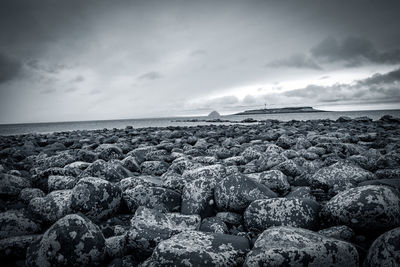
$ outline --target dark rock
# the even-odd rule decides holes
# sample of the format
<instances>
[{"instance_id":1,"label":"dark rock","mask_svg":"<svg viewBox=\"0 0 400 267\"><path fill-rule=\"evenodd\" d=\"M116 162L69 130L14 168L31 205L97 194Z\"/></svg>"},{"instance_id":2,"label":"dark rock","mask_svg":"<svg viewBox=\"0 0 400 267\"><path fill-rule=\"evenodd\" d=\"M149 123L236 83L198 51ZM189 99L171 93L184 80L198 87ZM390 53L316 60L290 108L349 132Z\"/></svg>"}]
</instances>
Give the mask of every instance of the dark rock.
<instances>
[{"instance_id":1,"label":"dark rock","mask_svg":"<svg viewBox=\"0 0 400 267\"><path fill-rule=\"evenodd\" d=\"M391 230L383 234L376 239L373 243L369 249L365 264L366 267L379 266L400 266L400 242L399 244L400 236L400 227L396 228Z\"/></svg>"},{"instance_id":2,"label":"dark rock","mask_svg":"<svg viewBox=\"0 0 400 267\"><path fill-rule=\"evenodd\" d=\"M214 188L216 184L215 179L200 178L195 180L188 182L183 189L182 195L182 199L181 212L184 214L199 214L202 218L212 213L213 205Z\"/></svg>"},{"instance_id":3,"label":"dark rock","mask_svg":"<svg viewBox=\"0 0 400 267\"><path fill-rule=\"evenodd\" d=\"M11 210L0 213L0 239L7 238L15 236L27 235L34 234L40 231L41 227L35 222L30 218L28 217L26 213L21 210Z\"/></svg>"},{"instance_id":4,"label":"dark rock","mask_svg":"<svg viewBox=\"0 0 400 267\"><path fill-rule=\"evenodd\" d=\"M333 225L344 224L356 230L365 231L380 231L398 226L400 222L400 200L399 193L390 187L384 186L369 185L350 189L349 189L340 193L327 202L322 209L321 214L325 221Z\"/></svg>"},{"instance_id":5,"label":"dark rock","mask_svg":"<svg viewBox=\"0 0 400 267\"><path fill-rule=\"evenodd\" d=\"M241 174L231 175L227 177L217 184L215 188L214 197L218 210L224 211L243 212L251 202L258 199L262 199L267 198L276 197L277 195L267 187L250 178L246 176Z\"/></svg>"},{"instance_id":6,"label":"dark rock","mask_svg":"<svg viewBox=\"0 0 400 267\"><path fill-rule=\"evenodd\" d=\"M345 225L341 225L339 226L335 226L320 230L318 233L325 236L338 239L345 241L350 242L354 239L355 235L354 231L349 227Z\"/></svg>"},{"instance_id":7,"label":"dark rock","mask_svg":"<svg viewBox=\"0 0 400 267\"><path fill-rule=\"evenodd\" d=\"M288 183L286 175L281 172L282 171L276 170L272 170L263 172L260 173L248 174L249 177L255 179L260 183L266 186L272 190L280 195L285 195L290 189L290 184Z\"/></svg>"},{"instance_id":8,"label":"dark rock","mask_svg":"<svg viewBox=\"0 0 400 267\"><path fill-rule=\"evenodd\" d=\"M74 211L81 212L91 219L96 220L100 220L106 218L117 211L120 205L121 199L121 189L117 186L105 180L98 178L90 177L82 178L72 190L72 202L71 206Z\"/></svg>"},{"instance_id":9,"label":"dark rock","mask_svg":"<svg viewBox=\"0 0 400 267\"><path fill-rule=\"evenodd\" d=\"M166 172L169 166L166 162L162 161L144 161L140 166L142 173L152 175L157 175L159 176Z\"/></svg>"},{"instance_id":10,"label":"dark rock","mask_svg":"<svg viewBox=\"0 0 400 267\"><path fill-rule=\"evenodd\" d=\"M83 177L95 177L102 178L108 181L113 182L117 182L124 178L131 176L132 176L132 173L128 170L126 169L118 162L113 161L109 162L105 162L104 160L100 159L92 163L88 168L84 170L80 176Z\"/></svg>"},{"instance_id":11,"label":"dark rock","mask_svg":"<svg viewBox=\"0 0 400 267\"><path fill-rule=\"evenodd\" d=\"M271 226L288 226L299 227L309 229L315 229L318 224L318 213L320 208L318 203L310 199L297 199L275 198L270 199L262 199L252 202L245 212L244 215L245 224L250 231L261 232Z\"/></svg>"},{"instance_id":12,"label":"dark rock","mask_svg":"<svg viewBox=\"0 0 400 267\"><path fill-rule=\"evenodd\" d=\"M222 221L222 219L218 217L210 217L203 219L202 223L201 221L200 231L205 232L218 233L223 234L228 233L228 228L224 221Z\"/></svg>"},{"instance_id":13,"label":"dark rock","mask_svg":"<svg viewBox=\"0 0 400 267\"><path fill-rule=\"evenodd\" d=\"M105 255L105 240L99 228L89 220L76 214L72 214L64 217L59 220L46 231L41 239L33 243L28 249L26 262L27 266L89 266L98 265L103 262Z\"/></svg>"},{"instance_id":14,"label":"dark rock","mask_svg":"<svg viewBox=\"0 0 400 267\"><path fill-rule=\"evenodd\" d=\"M14 197L19 195L21 190L28 187L31 187L31 183L28 179L21 177L9 174L0 173L0 197Z\"/></svg>"},{"instance_id":15,"label":"dark rock","mask_svg":"<svg viewBox=\"0 0 400 267\"><path fill-rule=\"evenodd\" d=\"M329 238L309 230L298 228L283 226L278 227L273 227L266 230L258 237L251 252L248 254L244 265L247 266L358 266L359 262L359 258L356 248L349 243L340 240Z\"/></svg>"},{"instance_id":16,"label":"dark rock","mask_svg":"<svg viewBox=\"0 0 400 267\"><path fill-rule=\"evenodd\" d=\"M72 189L76 184L78 180L76 177L70 176L65 176L55 175L57 176L52 175L48 177L48 189L50 192L56 190Z\"/></svg>"},{"instance_id":17,"label":"dark rock","mask_svg":"<svg viewBox=\"0 0 400 267\"><path fill-rule=\"evenodd\" d=\"M18 259L18 258L23 259L25 258L26 251L28 246L42 237L42 235L23 235L21 236L17 236L5 238L0 240L0 258L1 260L5 260Z\"/></svg>"},{"instance_id":18,"label":"dark rock","mask_svg":"<svg viewBox=\"0 0 400 267\"><path fill-rule=\"evenodd\" d=\"M242 224L243 222L243 216L240 214L232 212L218 212L215 216L219 218L229 226L231 225L236 226L238 226Z\"/></svg>"},{"instance_id":19,"label":"dark rock","mask_svg":"<svg viewBox=\"0 0 400 267\"><path fill-rule=\"evenodd\" d=\"M27 204L29 203L31 199L38 197L44 197L45 195L45 193L41 190L37 188L25 188L20 191L19 197L23 202Z\"/></svg>"}]
</instances>

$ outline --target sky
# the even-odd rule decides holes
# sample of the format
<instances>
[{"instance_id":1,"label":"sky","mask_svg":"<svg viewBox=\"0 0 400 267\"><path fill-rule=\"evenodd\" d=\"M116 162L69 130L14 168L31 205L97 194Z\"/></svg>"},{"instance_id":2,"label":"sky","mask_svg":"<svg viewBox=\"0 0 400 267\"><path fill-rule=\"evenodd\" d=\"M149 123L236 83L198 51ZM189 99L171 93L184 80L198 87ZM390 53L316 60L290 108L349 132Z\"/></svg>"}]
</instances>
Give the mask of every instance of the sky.
<instances>
[{"instance_id":1,"label":"sky","mask_svg":"<svg viewBox=\"0 0 400 267\"><path fill-rule=\"evenodd\" d=\"M0 123L40 122L204 115L214 110L224 114L267 107L309 106L329 110L400 109L400 2L385 0L212 0L158 0L134 1L112 0L1 0L0 5Z\"/></svg>"}]
</instances>

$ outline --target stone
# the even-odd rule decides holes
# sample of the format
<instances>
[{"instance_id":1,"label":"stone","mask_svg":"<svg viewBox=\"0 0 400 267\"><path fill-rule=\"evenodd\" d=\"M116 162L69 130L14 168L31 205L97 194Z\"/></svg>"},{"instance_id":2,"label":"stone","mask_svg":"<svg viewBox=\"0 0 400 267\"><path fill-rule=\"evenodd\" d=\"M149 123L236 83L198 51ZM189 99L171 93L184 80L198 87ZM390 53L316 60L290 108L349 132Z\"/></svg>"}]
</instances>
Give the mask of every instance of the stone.
<instances>
[{"instance_id":1,"label":"stone","mask_svg":"<svg viewBox=\"0 0 400 267\"><path fill-rule=\"evenodd\" d=\"M0 173L0 197L15 197L19 195L22 189L26 188L31 187L31 182L27 179L19 176L8 174Z\"/></svg>"},{"instance_id":2,"label":"stone","mask_svg":"<svg viewBox=\"0 0 400 267\"><path fill-rule=\"evenodd\" d=\"M160 187L139 185L134 188L124 191L123 195L123 199L126 204L128 208L131 212L135 212L139 206L144 206L148 208L154 208L167 211L179 211L181 206L181 195L178 193L172 190Z\"/></svg>"},{"instance_id":3,"label":"stone","mask_svg":"<svg viewBox=\"0 0 400 267\"><path fill-rule=\"evenodd\" d=\"M76 184L78 180L76 177L70 176L51 175L51 176L48 177L48 189L50 192L56 190L72 189Z\"/></svg>"},{"instance_id":4,"label":"stone","mask_svg":"<svg viewBox=\"0 0 400 267\"><path fill-rule=\"evenodd\" d=\"M26 212L19 210L8 210L0 213L0 239L7 238L15 236L18 236L34 234L40 232L41 226L27 216Z\"/></svg>"},{"instance_id":5,"label":"stone","mask_svg":"<svg viewBox=\"0 0 400 267\"><path fill-rule=\"evenodd\" d=\"M323 207L321 211L322 218L328 223L332 225L344 224L355 230L364 231L380 231L398 226L400 222L400 199L398 191L386 186L372 185L368 185L349 189L338 194L328 201Z\"/></svg>"},{"instance_id":6,"label":"stone","mask_svg":"<svg viewBox=\"0 0 400 267\"><path fill-rule=\"evenodd\" d=\"M224 234L228 232L228 228L224 221L222 221L222 219L218 217L210 217L203 219L202 223L201 221L200 231L204 232L208 232Z\"/></svg>"},{"instance_id":7,"label":"stone","mask_svg":"<svg viewBox=\"0 0 400 267\"><path fill-rule=\"evenodd\" d=\"M213 204L214 188L216 184L215 180L211 179L200 178L195 180L188 182L183 189L182 195L182 199L181 212L184 214L198 214L203 217L204 217L212 213L213 208Z\"/></svg>"},{"instance_id":8,"label":"stone","mask_svg":"<svg viewBox=\"0 0 400 267\"><path fill-rule=\"evenodd\" d=\"M33 198L29 203L28 208L31 213L34 214L35 218L40 221L47 224L51 224L68 214L72 212L71 206L72 202L72 190L58 190L50 193L44 197L37 198Z\"/></svg>"},{"instance_id":9,"label":"stone","mask_svg":"<svg viewBox=\"0 0 400 267\"><path fill-rule=\"evenodd\" d=\"M169 166L166 162L162 161L144 161L140 166L142 173L151 175L155 175L159 176L166 172Z\"/></svg>"},{"instance_id":10,"label":"stone","mask_svg":"<svg viewBox=\"0 0 400 267\"><path fill-rule=\"evenodd\" d=\"M245 256L249 249L249 243L247 239L243 237L194 231L186 231L173 236L169 239L160 242L152 254L150 258L143 263L143 266L176 266L180 265L191 266L242 266Z\"/></svg>"},{"instance_id":11,"label":"stone","mask_svg":"<svg viewBox=\"0 0 400 267\"><path fill-rule=\"evenodd\" d=\"M47 230L41 239L35 242L28 248L27 253L26 265L30 267L35 266L39 267L46 266L87 266L100 265L104 261L106 250L105 239L99 228L88 219L75 214L70 214L60 219Z\"/></svg>"},{"instance_id":12,"label":"stone","mask_svg":"<svg viewBox=\"0 0 400 267\"><path fill-rule=\"evenodd\" d=\"M338 226L334 226L320 230L317 232L320 234L329 237L339 239L345 241L350 242L354 239L355 235L354 231L349 227L345 225L340 225Z\"/></svg>"},{"instance_id":13,"label":"stone","mask_svg":"<svg viewBox=\"0 0 400 267\"><path fill-rule=\"evenodd\" d=\"M244 266L335 266L359 266L359 259L357 251L355 247L349 243L340 240L329 238L314 232L306 229L283 226L272 227L264 231L257 239L251 252L247 254Z\"/></svg>"},{"instance_id":14,"label":"stone","mask_svg":"<svg viewBox=\"0 0 400 267\"><path fill-rule=\"evenodd\" d=\"M382 234L374 241L369 249L367 257L365 261L365 267L380 266L400 266L400 226L389 231Z\"/></svg>"},{"instance_id":15,"label":"stone","mask_svg":"<svg viewBox=\"0 0 400 267\"><path fill-rule=\"evenodd\" d=\"M45 195L45 194L41 189L35 188L25 188L20 191L19 198L26 204L28 204L29 203L31 199L38 197L44 197Z\"/></svg>"},{"instance_id":16,"label":"stone","mask_svg":"<svg viewBox=\"0 0 400 267\"><path fill-rule=\"evenodd\" d=\"M43 236L38 234L37 234L35 235L28 235L16 236L5 238L0 240L0 259L4 260L5 259L9 259L7 260L13 259L24 258L28 247L30 244L38 240Z\"/></svg>"},{"instance_id":17,"label":"stone","mask_svg":"<svg viewBox=\"0 0 400 267\"><path fill-rule=\"evenodd\" d=\"M243 217L241 214L232 212L218 212L215 216L219 218L229 226L238 226L242 224L243 222Z\"/></svg>"},{"instance_id":18,"label":"stone","mask_svg":"<svg viewBox=\"0 0 400 267\"><path fill-rule=\"evenodd\" d=\"M271 170L259 173L249 174L247 176L255 179L260 183L266 186L272 190L280 195L284 195L288 193L290 189L290 184L288 183L286 175L281 172L282 171L276 170Z\"/></svg>"},{"instance_id":19,"label":"stone","mask_svg":"<svg viewBox=\"0 0 400 267\"><path fill-rule=\"evenodd\" d=\"M299 199L274 198L270 199L262 199L252 202L246 210L244 214L244 220L247 228L251 231L261 232L269 227L276 226L290 226L308 229L315 229L318 225L318 213L320 208L318 203L310 199Z\"/></svg>"},{"instance_id":20,"label":"stone","mask_svg":"<svg viewBox=\"0 0 400 267\"><path fill-rule=\"evenodd\" d=\"M231 175L227 177L217 184L215 188L214 197L217 207L220 211L224 211L243 212L251 202L258 199L271 198L278 196L267 187L250 178L246 176L241 174L236 175Z\"/></svg>"},{"instance_id":21,"label":"stone","mask_svg":"<svg viewBox=\"0 0 400 267\"><path fill-rule=\"evenodd\" d=\"M119 208L121 200L121 189L117 186L103 179L92 177L88 177L86 178L82 178L72 190L72 202L71 206L74 211L81 212L91 219L96 220L104 219L116 212Z\"/></svg>"},{"instance_id":22,"label":"stone","mask_svg":"<svg viewBox=\"0 0 400 267\"><path fill-rule=\"evenodd\" d=\"M121 162L123 167L132 172L140 172L140 166L136 159L132 156L126 156Z\"/></svg>"},{"instance_id":23,"label":"stone","mask_svg":"<svg viewBox=\"0 0 400 267\"><path fill-rule=\"evenodd\" d=\"M132 173L128 170L123 167L120 162L116 161L113 161L107 162L101 159L94 161L90 166L81 173L80 177L95 177L102 178L108 181L113 182L117 182L123 179L124 178L132 176Z\"/></svg>"}]
</instances>

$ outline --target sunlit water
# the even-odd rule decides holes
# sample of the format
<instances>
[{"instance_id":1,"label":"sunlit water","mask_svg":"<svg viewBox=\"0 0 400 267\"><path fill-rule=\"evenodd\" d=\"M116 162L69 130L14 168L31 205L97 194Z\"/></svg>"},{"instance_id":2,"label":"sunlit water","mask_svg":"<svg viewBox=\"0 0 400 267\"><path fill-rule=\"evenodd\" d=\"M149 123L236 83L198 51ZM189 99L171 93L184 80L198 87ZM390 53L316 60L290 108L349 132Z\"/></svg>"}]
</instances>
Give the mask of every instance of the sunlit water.
<instances>
[{"instance_id":1,"label":"sunlit water","mask_svg":"<svg viewBox=\"0 0 400 267\"><path fill-rule=\"evenodd\" d=\"M88 130L120 128L124 128L127 126L131 126L135 128L152 127L183 126L190 126L215 124L219 125L224 124L231 124L226 122L222 123L214 123L201 121L195 122L188 122L184 120L198 119L200 120L209 119L206 117L176 117L174 118L162 118L140 119L114 120L90 121L61 122L43 123L15 124L6 124L0 125L0 135L10 135L32 133L43 133L78 130ZM364 116L366 116L374 120L376 120L387 114L396 117L400 117L400 110L373 110L369 111L357 111L335 112L295 113L268 114L248 115L230 115L221 117L222 120L239 121L248 118L252 118L258 120L274 119L283 121L298 120L307 120L328 119L335 120L342 116L347 116L353 118Z\"/></svg>"}]
</instances>

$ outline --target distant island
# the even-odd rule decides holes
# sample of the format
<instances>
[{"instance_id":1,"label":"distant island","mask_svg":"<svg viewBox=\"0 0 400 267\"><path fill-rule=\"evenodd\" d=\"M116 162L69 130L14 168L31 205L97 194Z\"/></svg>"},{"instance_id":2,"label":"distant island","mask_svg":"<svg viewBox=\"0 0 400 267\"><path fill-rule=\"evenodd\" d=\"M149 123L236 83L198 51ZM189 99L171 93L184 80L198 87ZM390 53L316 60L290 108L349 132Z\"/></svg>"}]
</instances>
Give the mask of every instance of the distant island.
<instances>
[{"instance_id":1,"label":"distant island","mask_svg":"<svg viewBox=\"0 0 400 267\"><path fill-rule=\"evenodd\" d=\"M246 110L246 111L234 114L235 115L244 115L263 114L267 114L286 113L299 113L318 112L325 112L327 111L314 109L313 107L287 107L283 108L278 108L262 109L250 110Z\"/></svg>"}]
</instances>

